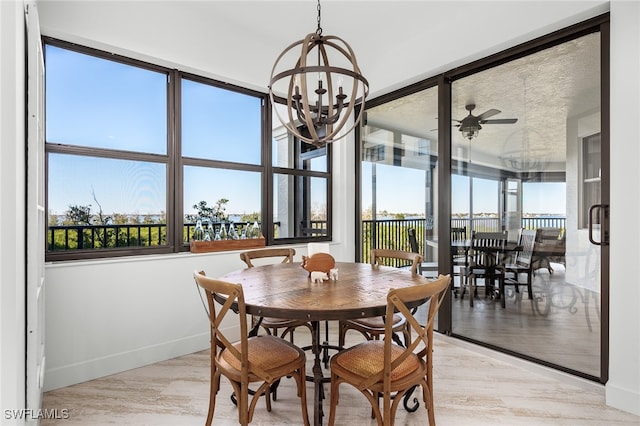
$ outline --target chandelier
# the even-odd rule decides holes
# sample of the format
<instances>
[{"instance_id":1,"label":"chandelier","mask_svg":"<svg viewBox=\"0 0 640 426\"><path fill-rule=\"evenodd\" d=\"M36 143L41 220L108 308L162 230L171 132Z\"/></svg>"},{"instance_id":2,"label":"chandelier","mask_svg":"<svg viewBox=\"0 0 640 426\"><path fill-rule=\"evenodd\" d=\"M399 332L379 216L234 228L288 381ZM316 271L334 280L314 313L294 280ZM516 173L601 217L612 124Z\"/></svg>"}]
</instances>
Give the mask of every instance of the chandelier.
<instances>
[{"instance_id":1,"label":"chandelier","mask_svg":"<svg viewBox=\"0 0 640 426\"><path fill-rule=\"evenodd\" d=\"M317 9L317 31L291 44L278 56L273 67L268 88L272 104L286 104L286 114L274 108L278 118L288 131L301 140L316 146L323 146L352 131L359 124L364 108L365 99L368 94L368 82L359 69L353 50L344 40L335 36L323 36L321 25L321 8L318 0ZM362 105L351 126L347 125L356 105ZM291 69L280 70L281 65L293 57L294 64ZM294 56L296 48L300 48L300 56ZM286 93L286 98L277 96L276 93ZM347 130L340 134L343 129Z\"/></svg>"},{"instance_id":2,"label":"chandelier","mask_svg":"<svg viewBox=\"0 0 640 426\"><path fill-rule=\"evenodd\" d=\"M505 141L502 154L499 157L504 166L518 172L523 172L542 171L546 169L550 161L549 148L544 138L538 131L527 124L527 91L526 80L527 76L520 76L523 81L523 106L524 114L523 127L510 134Z\"/></svg>"},{"instance_id":3,"label":"chandelier","mask_svg":"<svg viewBox=\"0 0 640 426\"><path fill-rule=\"evenodd\" d=\"M549 154L549 150L546 146L540 147L533 147L534 144L539 144L542 139L541 135L535 131L525 128L512 133L507 139L502 153L499 157L504 166L513 170L521 172L538 171L542 171L546 169L550 161Z\"/></svg>"}]
</instances>

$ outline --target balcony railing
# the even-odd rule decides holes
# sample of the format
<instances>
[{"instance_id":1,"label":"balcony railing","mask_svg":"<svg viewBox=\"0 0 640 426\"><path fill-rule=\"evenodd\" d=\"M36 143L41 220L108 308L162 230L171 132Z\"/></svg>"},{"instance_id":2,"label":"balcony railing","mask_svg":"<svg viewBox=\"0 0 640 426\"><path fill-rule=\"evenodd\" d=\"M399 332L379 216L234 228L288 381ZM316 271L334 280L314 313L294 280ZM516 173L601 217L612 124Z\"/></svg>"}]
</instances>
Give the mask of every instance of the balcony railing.
<instances>
[{"instance_id":1,"label":"balcony railing","mask_svg":"<svg viewBox=\"0 0 640 426\"><path fill-rule=\"evenodd\" d=\"M370 249L375 248L410 250L408 235L408 228L415 228L419 247L424 247L424 236L429 234L428 230L433 232L433 224L431 220L421 219L385 219L381 220L362 220L362 262L368 262L370 258ZM501 231L500 218L488 217L470 218L451 218L451 227L465 227L467 231L467 236L470 237L471 231L484 232L492 232ZM522 218L522 227L528 229L534 229L542 227L552 227L565 228L566 218L562 217L548 217L532 217ZM392 261L388 266L402 266L405 265Z\"/></svg>"},{"instance_id":2,"label":"balcony railing","mask_svg":"<svg viewBox=\"0 0 640 426\"><path fill-rule=\"evenodd\" d=\"M125 247L158 246L167 244L167 235L166 224L157 224L93 225L69 225L49 226L47 243L48 251L58 251Z\"/></svg>"},{"instance_id":3,"label":"balcony railing","mask_svg":"<svg viewBox=\"0 0 640 426\"><path fill-rule=\"evenodd\" d=\"M161 222L150 224L90 225L64 225L48 226L48 252L90 249L128 247L159 246L167 244L167 226ZM423 244L422 238L426 231L433 230L433 220L419 219L386 219L382 220L362 220L362 260L368 262L371 247L405 250L409 250L408 229L415 228L419 246ZM451 218L451 227L465 227L477 231L500 231L500 222L498 218L473 218L473 227L470 226L471 219ZM565 228L566 217L535 217L531 218L522 218L522 228L535 229L541 227L552 227ZM183 242L187 244L195 228L195 223L184 223ZM314 221L312 225L313 233L322 234L326 225L323 221ZM241 234L244 228L252 224L248 222L234 222L235 230ZM221 224L215 224L215 231L219 230Z\"/></svg>"}]
</instances>

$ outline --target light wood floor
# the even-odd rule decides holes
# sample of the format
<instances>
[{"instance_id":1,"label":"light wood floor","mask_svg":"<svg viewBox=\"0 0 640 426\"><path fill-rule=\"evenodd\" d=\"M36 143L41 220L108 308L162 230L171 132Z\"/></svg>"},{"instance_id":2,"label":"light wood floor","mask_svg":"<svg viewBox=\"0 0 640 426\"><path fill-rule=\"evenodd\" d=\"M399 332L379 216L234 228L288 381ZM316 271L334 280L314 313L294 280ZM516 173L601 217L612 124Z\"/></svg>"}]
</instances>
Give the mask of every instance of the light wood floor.
<instances>
[{"instance_id":1,"label":"light wood floor","mask_svg":"<svg viewBox=\"0 0 640 426\"><path fill-rule=\"evenodd\" d=\"M441 335L436 335L434 357L435 414L438 425L598 425L640 425L640 417L606 406L604 402L604 388L600 385L569 376ZM209 387L209 351L203 351L92 381L45 393L43 409L69 410L69 418L64 420L43 420L42 425L73 425L94 426L114 424L122 426L159 425L202 425L206 419ZM263 401L258 404L252 425L301 425L299 403L292 380L283 380L271 412L266 411ZM376 425L370 418L370 409L364 397L347 385L342 385L336 425ZM237 425L236 408L229 400L231 385L223 378L217 403L213 425ZM415 413L407 413L401 406L398 410L396 425L426 425L426 410L422 404ZM296 343L305 344L309 339L308 331L296 332ZM312 421L312 384L307 384L309 412ZM355 333L348 335L348 343L356 343L361 338ZM328 400L325 400L325 425L328 419ZM338 339L332 326L330 339Z\"/></svg>"},{"instance_id":2,"label":"light wood floor","mask_svg":"<svg viewBox=\"0 0 640 426\"><path fill-rule=\"evenodd\" d=\"M502 308L499 300L485 299L484 288L479 289L479 294L474 300L474 307L470 308L468 293L463 300L459 297L452 303L453 333L526 355L596 377L600 377L600 356L601 322L599 294L565 282L565 268L559 264L553 264L554 270L552 275L545 269L538 270L533 278L533 299L529 299L525 286L520 289L520 293L516 293L513 287L507 287L506 308Z\"/></svg>"}]
</instances>

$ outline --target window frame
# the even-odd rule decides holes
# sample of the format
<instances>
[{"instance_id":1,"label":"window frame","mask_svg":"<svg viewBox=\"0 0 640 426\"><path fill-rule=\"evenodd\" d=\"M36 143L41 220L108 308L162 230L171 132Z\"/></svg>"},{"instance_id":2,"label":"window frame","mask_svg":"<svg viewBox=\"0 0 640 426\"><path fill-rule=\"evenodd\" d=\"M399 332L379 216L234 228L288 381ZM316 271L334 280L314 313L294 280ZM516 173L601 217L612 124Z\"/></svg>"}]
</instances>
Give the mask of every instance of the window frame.
<instances>
[{"instance_id":1,"label":"window frame","mask_svg":"<svg viewBox=\"0 0 640 426\"><path fill-rule=\"evenodd\" d=\"M166 91L167 137L166 154L160 154L63 144L49 141L45 134L45 204L48 213L49 154L77 155L87 158L105 158L166 164L166 245L156 246L81 249L58 251L45 251L45 261L63 261L145 255L178 253L190 250L188 242L183 242L184 216L183 187L184 183L183 168L189 166L253 172L261 173L261 212L262 231L267 245L276 245L305 242L331 240L331 191L332 171L331 148L327 145L327 172L322 172L275 167L272 164L272 131L271 127L272 109L268 94L177 69L170 68L50 37L43 36L42 41L45 53L45 70L47 45L155 72L165 74L167 80ZM181 83L183 79L258 98L261 104L260 125L261 149L260 164L240 163L206 158L182 157L181 113ZM321 177L327 179L327 235L319 237L274 238L273 225L273 181L275 173L298 176ZM48 219L42 236L47 243L49 231Z\"/></svg>"}]
</instances>

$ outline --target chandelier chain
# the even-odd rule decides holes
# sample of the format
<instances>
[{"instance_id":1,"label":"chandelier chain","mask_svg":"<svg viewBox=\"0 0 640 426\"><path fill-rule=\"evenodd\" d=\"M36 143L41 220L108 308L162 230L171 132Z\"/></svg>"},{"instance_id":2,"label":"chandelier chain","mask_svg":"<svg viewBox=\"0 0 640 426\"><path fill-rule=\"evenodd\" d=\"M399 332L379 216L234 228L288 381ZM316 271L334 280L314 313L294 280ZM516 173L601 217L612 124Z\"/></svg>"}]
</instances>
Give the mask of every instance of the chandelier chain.
<instances>
[{"instance_id":1,"label":"chandelier chain","mask_svg":"<svg viewBox=\"0 0 640 426\"><path fill-rule=\"evenodd\" d=\"M320 0L318 0L317 5L317 10L318 14L317 17L317 28L316 33L321 36L322 35L321 18L321 9Z\"/></svg>"}]
</instances>

